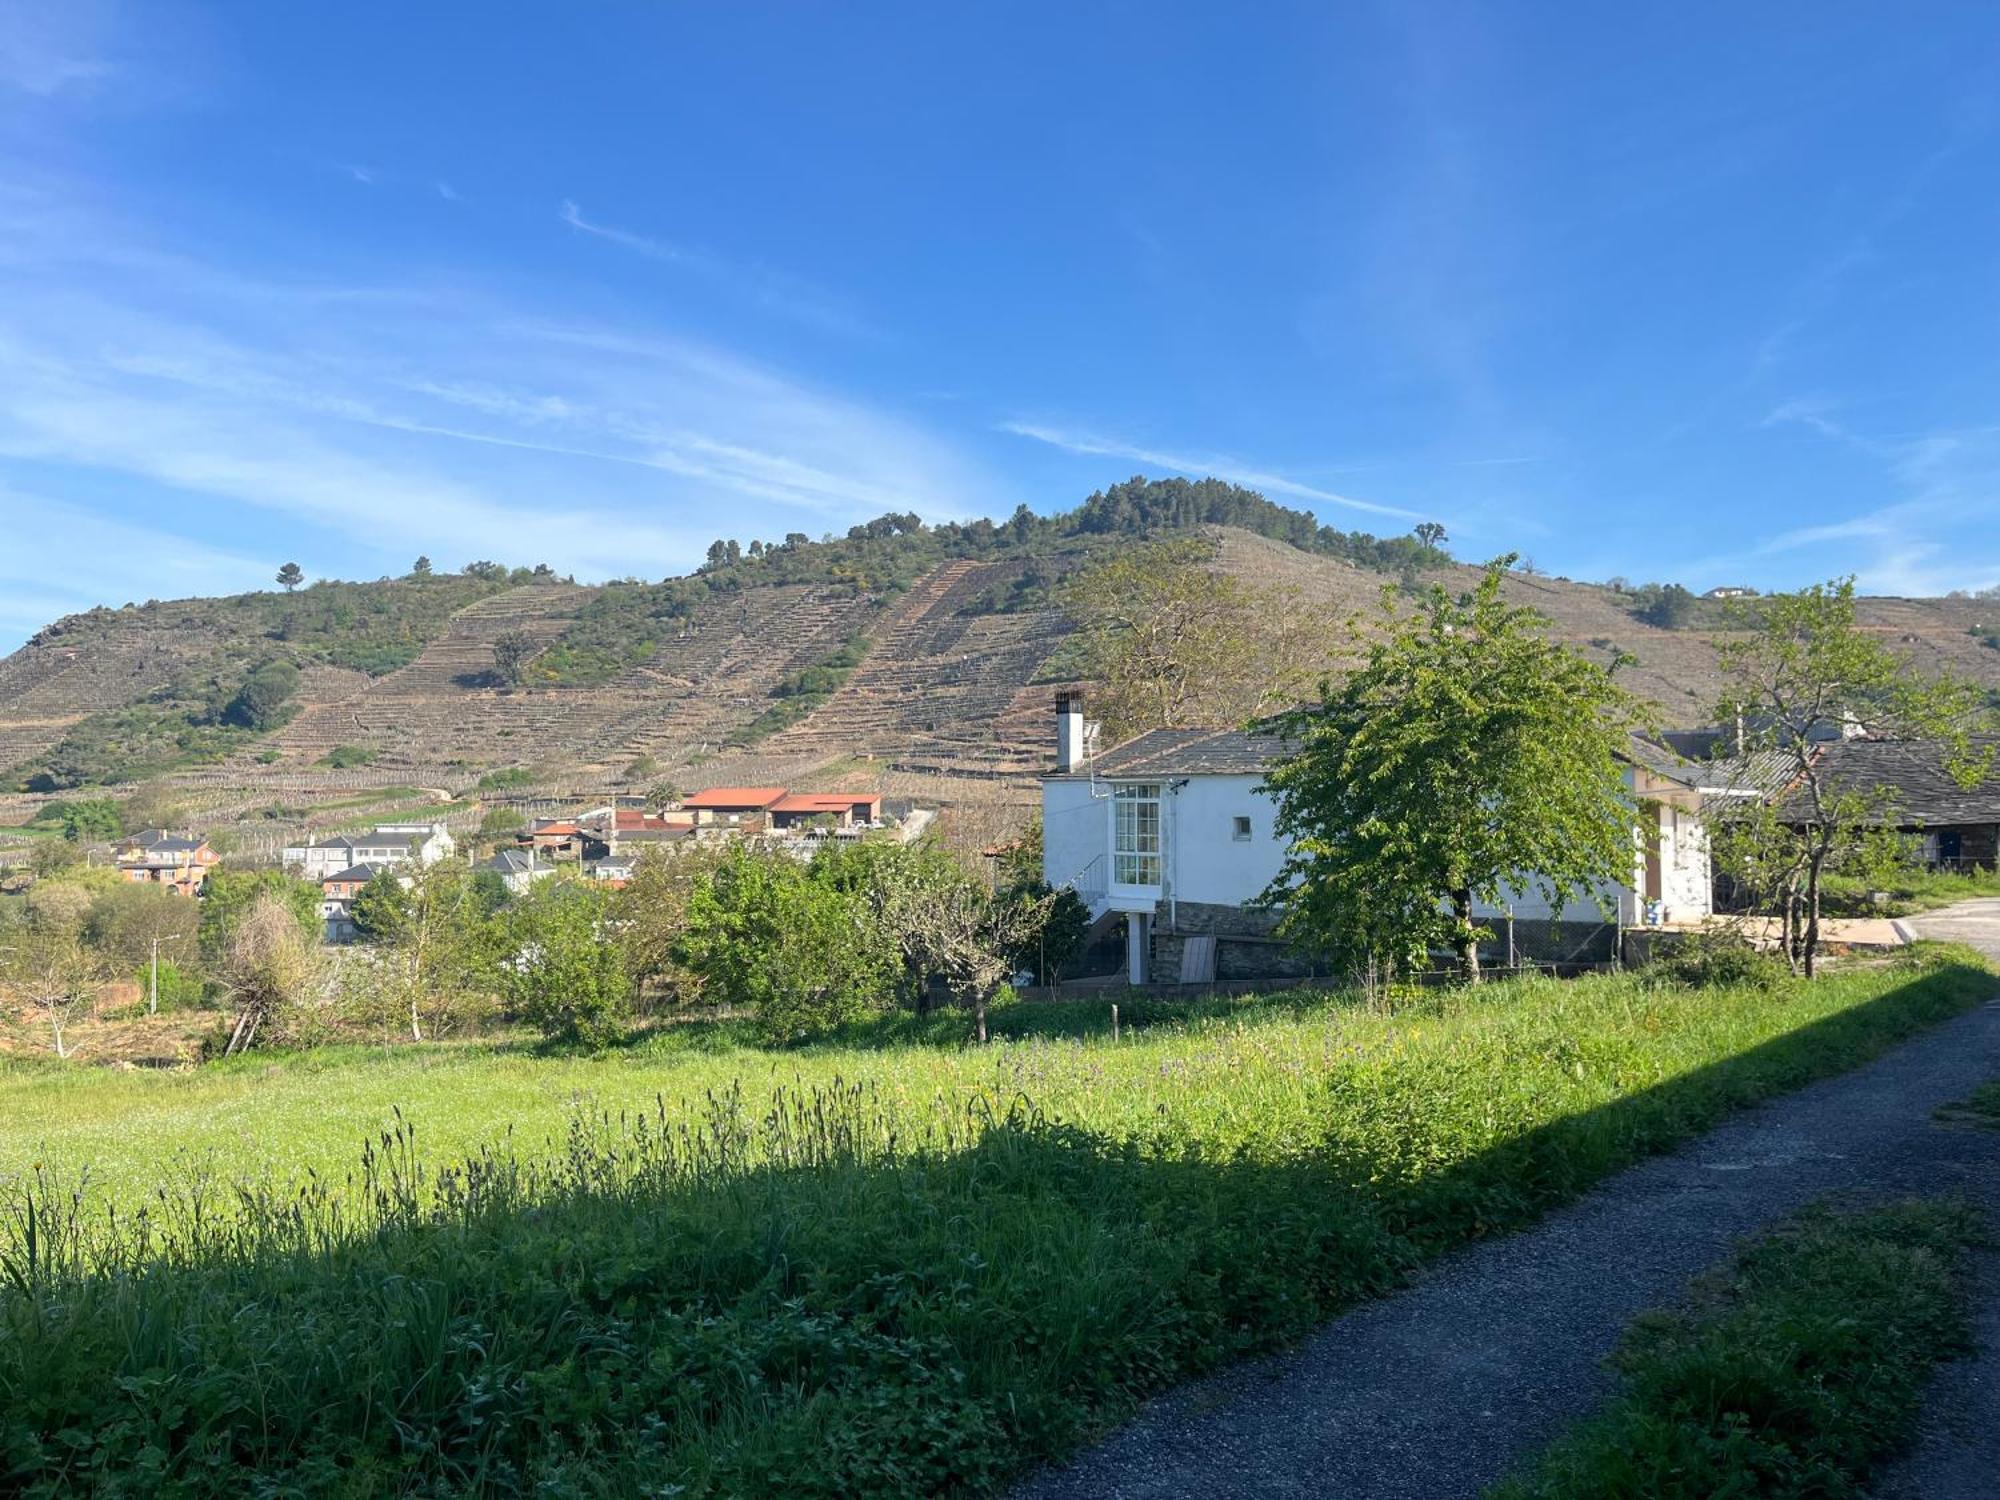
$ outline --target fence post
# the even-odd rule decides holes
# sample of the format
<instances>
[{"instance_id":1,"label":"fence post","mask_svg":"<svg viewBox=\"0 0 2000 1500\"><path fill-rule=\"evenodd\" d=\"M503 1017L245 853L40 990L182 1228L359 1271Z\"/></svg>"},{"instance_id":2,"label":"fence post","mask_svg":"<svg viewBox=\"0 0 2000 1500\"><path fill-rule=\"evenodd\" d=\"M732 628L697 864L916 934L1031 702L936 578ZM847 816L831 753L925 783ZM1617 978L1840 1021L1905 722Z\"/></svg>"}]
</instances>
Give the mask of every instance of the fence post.
<instances>
[{"instance_id":1,"label":"fence post","mask_svg":"<svg viewBox=\"0 0 2000 1500\"><path fill-rule=\"evenodd\" d=\"M1112 1033L1114 1044L1119 1040L1119 1012L1117 1003L1113 1002L1110 1007Z\"/></svg>"}]
</instances>

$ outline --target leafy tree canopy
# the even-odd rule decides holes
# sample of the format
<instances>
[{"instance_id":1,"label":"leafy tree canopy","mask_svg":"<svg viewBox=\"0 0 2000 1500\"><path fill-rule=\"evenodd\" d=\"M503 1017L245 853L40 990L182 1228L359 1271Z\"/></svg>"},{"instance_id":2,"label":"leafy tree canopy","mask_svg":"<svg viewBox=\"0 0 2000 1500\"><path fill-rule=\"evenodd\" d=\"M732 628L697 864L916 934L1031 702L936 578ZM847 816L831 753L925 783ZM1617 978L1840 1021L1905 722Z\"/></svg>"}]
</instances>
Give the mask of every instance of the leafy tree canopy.
<instances>
[{"instance_id":1,"label":"leafy tree canopy","mask_svg":"<svg viewBox=\"0 0 2000 1500\"><path fill-rule=\"evenodd\" d=\"M1285 935L1357 971L1419 967L1432 946L1453 946L1468 980L1479 977L1474 903L1499 903L1521 888L1537 887L1558 905L1581 889L1630 876L1636 822L1619 761L1636 715L1635 703L1602 667L1541 633L1547 620L1501 598L1506 558L1491 565L1476 590L1454 597L1436 588L1415 611L1401 611L1388 599L1361 666L1316 702L1279 716L1273 726L1296 745L1268 777L1289 855L1265 899L1281 907Z\"/></svg>"}]
</instances>

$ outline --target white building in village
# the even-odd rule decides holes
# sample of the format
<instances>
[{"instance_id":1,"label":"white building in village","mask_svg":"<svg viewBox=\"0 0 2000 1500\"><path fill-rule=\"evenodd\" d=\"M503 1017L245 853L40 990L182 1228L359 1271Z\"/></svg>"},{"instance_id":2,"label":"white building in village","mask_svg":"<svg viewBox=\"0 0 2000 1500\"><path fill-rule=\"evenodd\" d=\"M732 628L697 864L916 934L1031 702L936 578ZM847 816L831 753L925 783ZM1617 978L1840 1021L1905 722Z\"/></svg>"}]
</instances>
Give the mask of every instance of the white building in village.
<instances>
[{"instance_id":1,"label":"white building in village","mask_svg":"<svg viewBox=\"0 0 2000 1500\"><path fill-rule=\"evenodd\" d=\"M431 865L454 854L456 845L445 823L384 824L362 834L340 836L284 848L281 856L284 866L317 883L355 866Z\"/></svg>"},{"instance_id":2,"label":"white building in village","mask_svg":"<svg viewBox=\"0 0 2000 1500\"><path fill-rule=\"evenodd\" d=\"M1274 828L1276 805L1264 789L1264 772L1283 748L1274 737L1237 731L1159 729L1092 757L1081 696L1068 692L1057 697L1057 765L1042 781L1044 875L1051 886L1075 889L1096 919L1115 912L1126 916L1128 977L1135 983L1154 978L1200 980L1303 972L1298 959L1271 935L1273 914L1249 907L1281 871L1285 849ZM1609 956L1622 928L1701 919L1712 911L1711 865L1695 772L1666 749L1635 739L1625 774L1641 819L1628 881L1597 891L1580 891L1557 912L1537 893L1525 892L1505 907L1478 909L1487 926L1505 923L1520 953L1557 961Z\"/></svg>"}]
</instances>

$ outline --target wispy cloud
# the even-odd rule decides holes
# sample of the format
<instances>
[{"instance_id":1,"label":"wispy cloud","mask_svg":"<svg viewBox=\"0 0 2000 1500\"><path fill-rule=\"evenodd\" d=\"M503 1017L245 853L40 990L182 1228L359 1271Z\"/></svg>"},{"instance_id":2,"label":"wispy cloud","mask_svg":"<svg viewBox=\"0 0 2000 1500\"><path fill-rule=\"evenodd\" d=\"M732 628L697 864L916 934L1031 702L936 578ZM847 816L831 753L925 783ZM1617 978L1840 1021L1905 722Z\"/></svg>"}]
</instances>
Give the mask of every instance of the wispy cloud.
<instances>
[{"instance_id":1,"label":"wispy cloud","mask_svg":"<svg viewBox=\"0 0 2000 1500\"><path fill-rule=\"evenodd\" d=\"M341 170L352 180L358 184L366 186L373 186L377 180L375 172L370 168L357 164L347 163L342 165Z\"/></svg>"},{"instance_id":2,"label":"wispy cloud","mask_svg":"<svg viewBox=\"0 0 2000 1500\"><path fill-rule=\"evenodd\" d=\"M449 181L438 180L434 185L434 189L438 196L448 202L462 202L462 196Z\"/></svg>"},{"instance_id":3,"label":"wispy cloud","mask_svg":"<svg viewBox=\"0 0 2000 1500\"><path fill-rule=\"evenodd\" d=\"M850 337L876 338L881 335L841 301L796 275L757 265L740 265L705 250L623 228L586 215L575 201L564 199L559 206L557 219L576 231L652 261L670 265L699 277L768 313L828 332Z\"/></svg>"},{"instance_id":4,"label":"wispy cloud","mask_svg":"<svg viewBox=\"0 0 2000 1500\"><path fill-rule=\"evenodd\" d=\"M991 482L949 443L907 419L733 352L671 333L609 327L460 288L288 286L197 255L149 247L131 225L109 226L49 194L10 197L0 183L0 483L16 483L7 519L112 495L112 514L185 517L201 535L273 534L274 517L293 522L300 561L370 573L415 556L500 555L595 577L684 571L715 536L840 528L891 509L940 518L1000 507ZM165 591L98 568L93 547L52 557L37 549L35 601L8 613L34 618L58 595L66 608ZM206 561L225 572L231 553L214 546Z\"/></svg>"},{"instance_id":5,"label":"wispy cloud","mask_svg":"<svg viewBox=\"0 0 2000 1500\"><path fill-rule=\"evenodd\" d=\"M0 547L0 638L23 637L60 616L97 606L260 587L275 565L157 527L131 524L39 494L0 484L0 529L13 536L60 536L64 548L90 561L87 573L65 574L40 547Z\"/></svg>"},{"instance_id":6,"label":"wispy cloud","mask_svg":"<svg viewBox=\"0 0 2000 1500\"><path fill-rule=\"evenodd\" d=\"M111 81L120 70L108 52L109 22L105 6L79 2L75 4L49 5L22 4L0 8L0 87L43 99L74 93L91 93Z\"/></svg>"},{"instance_id":7,"label":"wispy cloud","mask_svg":"<svg viewBox=\"0 0 2000 1500\"><path fill-rule=\"evenodd\" d=\"M575 201L563 200L559 210L559 220L578 230L650 259L668 262L676 262L689 259L689 253L677 246L665 241L593 221L585 217Z\"/></svg>"},{"instance_id":8,"label":"wispy cloud","mask_svg":"<svg viewBox=\"0 0 2000 1500\"><path fill-rule=\"evenodd\" d=\"M1424 519L1419 512L1392 505L1359 499L1305 483L1276 472L1220 455L1205 455L1171 452L1101 436L1025 421L1008 421L998 424L999 430L1080 455L1120 458L1190 477L1218 477L1271 494L1408 520Z\"/></svg>"}]
</instances>

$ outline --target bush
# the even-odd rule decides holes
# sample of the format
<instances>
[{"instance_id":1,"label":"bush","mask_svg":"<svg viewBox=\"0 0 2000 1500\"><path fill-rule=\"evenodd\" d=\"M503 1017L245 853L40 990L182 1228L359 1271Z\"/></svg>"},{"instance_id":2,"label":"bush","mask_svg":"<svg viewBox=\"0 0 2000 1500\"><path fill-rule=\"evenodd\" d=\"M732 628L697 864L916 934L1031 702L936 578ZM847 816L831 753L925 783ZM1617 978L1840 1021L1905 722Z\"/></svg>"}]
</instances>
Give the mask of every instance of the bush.
<instances>
[{"instance_id":1,"label":"bush","mask_svg":"<svg viewBox=\"0 0 2000 1500\"><path fill-rule=\"evenodd\" d=\"M738 849L704 875L689 898L677 959L700 981L704 997L754 1009L761 1031L772 1041L787 1042L814 1035L881 1009L892 997L897 969L894 955L859 893L817 878L792 858Z\"/></svg>"},{"instance_id":2,"label":"bush","mask_svg":"<svg viewBox=\"0 0 2000 1500\"><path fill-rule=\"evenodd\" d=\"M631 1007L632 987L618 944L606 940L607 894L592 885L568 878L553 878L536 885L510 909L507 926L512 955L502 963L503 988L516 1013L550 1042L602 1049L620 1040Z\"/></svg>"},{"instance_id":3,"label":"bush","mask_svg":"<svg viewBox=\"0 0 2000 1500\"><path fill-rule=\"evenodd\" d=\"M1739 934L1724 930L1707 930L1666 943L1647 971L1660 978L1696 987L1770 988L1789 977L1790 969L1779 955L1758 949Z\"/></svg>"},{"instance_id":4,"label":"bush","mask_svg":"<svg viewBox=\"0 0 2000 1500\"><path fill-rule=\"evenodd\" d=\"M366 766L378 760L380 751L372 747L343 744L335 747L317 762L321 766L334 769L346 769Z\"/></svg>"}]
</instances>

